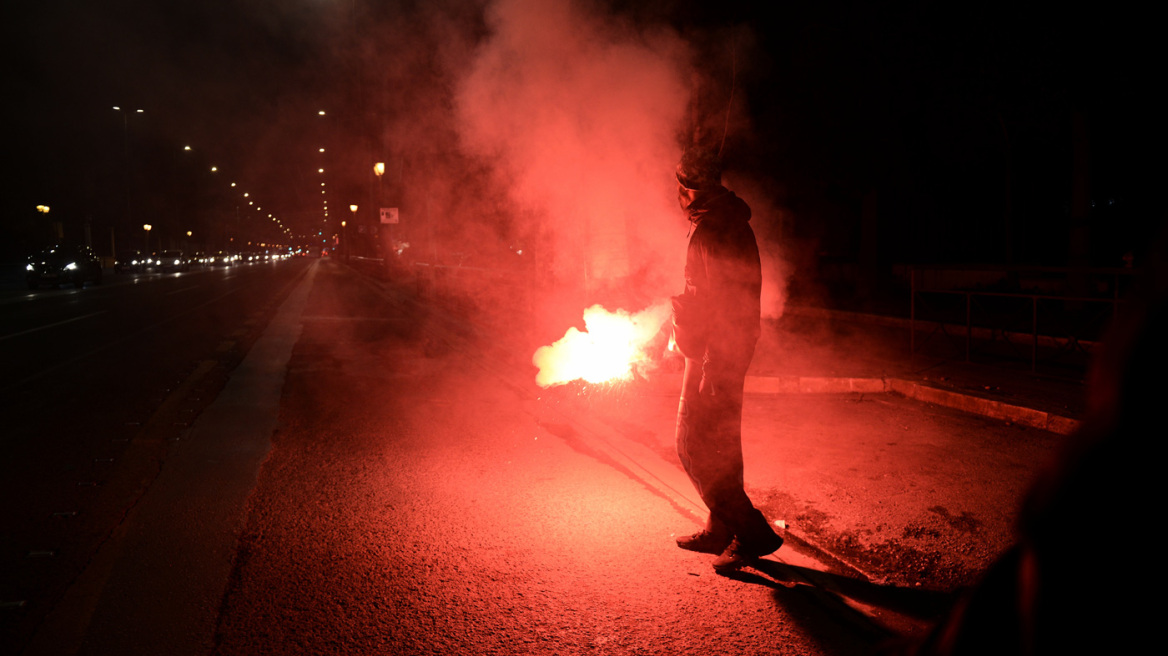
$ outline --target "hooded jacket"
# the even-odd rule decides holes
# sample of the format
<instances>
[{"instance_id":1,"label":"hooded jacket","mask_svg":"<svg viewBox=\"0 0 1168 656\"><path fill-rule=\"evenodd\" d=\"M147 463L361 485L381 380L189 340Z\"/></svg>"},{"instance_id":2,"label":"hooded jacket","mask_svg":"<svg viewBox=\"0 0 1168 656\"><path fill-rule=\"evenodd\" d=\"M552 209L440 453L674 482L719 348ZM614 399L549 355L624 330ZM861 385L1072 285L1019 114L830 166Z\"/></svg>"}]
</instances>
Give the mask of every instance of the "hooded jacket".
<instances>
[{"instance_id":1,"label":"hooded jacket","mask_svg":"<svg viewBox=\"0 0 1168 656\"><path fill-rule=\"evenodd\" d=\"M685 292L673 298L674 314L674 338L678 347L687 358L703 360L707 363L744 369L749 365L760 331L761 264L756 238L749 224L751 213L749 206L725 187L719 186L698 192L686 211L694 227L688 246L685 268Z\"/></svg>"}]
</instances>

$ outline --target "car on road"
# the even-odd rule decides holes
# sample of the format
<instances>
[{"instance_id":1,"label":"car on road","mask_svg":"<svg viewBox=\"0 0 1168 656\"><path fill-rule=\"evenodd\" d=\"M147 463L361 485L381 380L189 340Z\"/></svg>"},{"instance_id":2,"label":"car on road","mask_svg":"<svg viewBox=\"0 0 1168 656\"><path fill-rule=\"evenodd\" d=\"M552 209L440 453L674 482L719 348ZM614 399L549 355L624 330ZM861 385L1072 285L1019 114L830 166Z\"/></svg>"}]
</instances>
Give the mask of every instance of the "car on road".
<instances>
[{"instance_id":1,"label":"car on road","mask_svg":"<svg viewBox=\"0 0 1168 656\"><path fill-rule=\"evenodd\" d=\"M218 251L207 256L207 263L212 266L221 266L228 267L232 265L234 261L234 256L226 251Z\"/></svg>"},{"instance_id":2,"label":"car on road","mask_svg":"<svg viewBox=\"0 0 1168 656\"><path fill-rule=\"evenodd\" d=\"M140 261L141 266L140 271L144 272L157 270L158 262L157 254L153 253L145 253Z\"/></svg>"},{"instance_id":3,"label":"car on road","mask_svg":"<svg viewBox=\"0 0 1168 656\"><path fill-rule=\"evenodd\" d=\"M188 271L190 267L190 262L183 252L178 250L166 250L157 255L157 266L160 271L168 272L177 271Z\"/></svg>"},{"instance_id":4,"label":"car on road","mask_svg":"<svg viewBox=\"0 0 1168 656\"><path fill-rule=\"evenodd\" d=\"M102 282L102 268L100 260L89 246L56 245L44 249L30 256L26 265L26 282L29 289L37 289L40 285L56 286L62 284L71 284L80 290L87 281L96 285Z\"/></svg>"},{"instance_id":5,"label":"car on road","mask_svg":"<svg viewBox=\"0 0 1168 656\"><path fill-rule=\"evenodd\" d=\"M114 271L119 274L123 273L132 272L136 273L144 271L146 264L146 256L139 251L134 250L121 253L115 259Z\"/></svg>"}]
</instances>

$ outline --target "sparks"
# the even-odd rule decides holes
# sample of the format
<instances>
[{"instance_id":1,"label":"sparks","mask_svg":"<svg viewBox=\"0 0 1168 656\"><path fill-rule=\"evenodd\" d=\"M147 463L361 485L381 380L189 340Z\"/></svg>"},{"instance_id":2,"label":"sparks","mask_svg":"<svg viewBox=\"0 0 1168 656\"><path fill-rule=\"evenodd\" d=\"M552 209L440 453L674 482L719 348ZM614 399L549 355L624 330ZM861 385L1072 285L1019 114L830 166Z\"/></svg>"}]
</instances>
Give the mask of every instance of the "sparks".
<instances>
[{"instance_id":1,"label":"sparks","mask_svg":"<svg viewBox=\"0 0 1168 656\"><path fill-rule=\"evenodd\" d=\"M668 316L669 303L660 303L633 315L623 310L611 312L596 304L584 311L585 332L571 326L560 340L549 346L540 347L533 355L533 362L540 370L536 377L536 383L545 388L579 380L594 384L606 382L631 379L636 369L651 360L644 350Z\"/></svg>"}]
</instances>

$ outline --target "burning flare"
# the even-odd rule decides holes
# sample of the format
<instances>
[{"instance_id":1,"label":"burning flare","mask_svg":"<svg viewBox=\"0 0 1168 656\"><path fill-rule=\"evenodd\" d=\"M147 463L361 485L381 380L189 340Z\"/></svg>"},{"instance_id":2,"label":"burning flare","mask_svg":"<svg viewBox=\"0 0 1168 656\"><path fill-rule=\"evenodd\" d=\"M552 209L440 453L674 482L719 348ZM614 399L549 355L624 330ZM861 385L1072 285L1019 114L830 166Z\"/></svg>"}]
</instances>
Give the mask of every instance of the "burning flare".
<instances>
[{"instance_id":1,"label":"burning flare","mask_svg":"<svg viewBox=\"0 0 1168 656\"><path fill-rule=\"evenodd\" d=\"M632 315L621 309L611 313L598 304L584 310L585 332L570 327L562 338L551 345L541 347L534 353L532 361L540 369L535 381L542 387L561 385L580 379L592 384L632 379L634 370L652 359L643 351L648 343L654 338L669 315L670 305L665 301Z\"/></svg>"}]
</instances>

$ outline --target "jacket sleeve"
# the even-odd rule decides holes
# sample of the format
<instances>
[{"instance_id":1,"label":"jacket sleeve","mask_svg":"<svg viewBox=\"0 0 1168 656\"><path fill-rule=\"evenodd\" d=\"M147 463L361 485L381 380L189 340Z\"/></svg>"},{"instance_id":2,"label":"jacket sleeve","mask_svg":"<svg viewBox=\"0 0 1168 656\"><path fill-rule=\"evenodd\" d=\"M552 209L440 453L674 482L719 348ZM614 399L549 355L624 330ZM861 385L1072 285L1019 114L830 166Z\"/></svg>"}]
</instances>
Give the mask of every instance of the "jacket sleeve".
<instances>
[{"instance_id":1,"label":"jacket sleeve","mask_svg":"<svg viewBox=\"0 0 1168 656\"><path fill-rule=\"evenodd\" d=\"M709 337L710 320L708 302L708 278L706 268L707 264L703 244L703 235L700 231L695 233L688 246L685 270L686 286L683 294L672 297L672 318L674 343L685 358L700 360L704 357Z\"/></svg>"}]
</instances>

